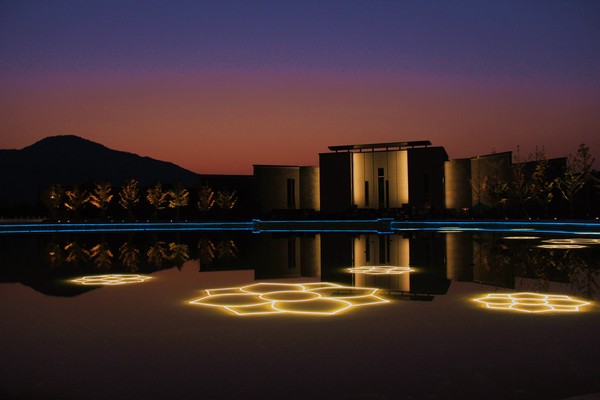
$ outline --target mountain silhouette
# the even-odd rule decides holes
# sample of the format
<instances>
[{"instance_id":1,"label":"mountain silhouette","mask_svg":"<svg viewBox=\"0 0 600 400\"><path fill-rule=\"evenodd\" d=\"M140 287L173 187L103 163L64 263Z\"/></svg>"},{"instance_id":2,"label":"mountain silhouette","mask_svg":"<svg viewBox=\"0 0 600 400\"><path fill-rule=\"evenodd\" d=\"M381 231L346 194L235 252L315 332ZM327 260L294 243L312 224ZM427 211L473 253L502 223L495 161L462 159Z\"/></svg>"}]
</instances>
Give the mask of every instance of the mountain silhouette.
<instances>
[{"instance_id":1,"label":"mountain silhouette","mask_svg":"<svg viewBox=\"0 0 600 400\"><path fill-rule=\"evenodd\" d=\"M161 161L131 153L109 149L102 145L74 135L64 135L48 137L20 150L0 150L0 205L34 204L39 203L44 190L51 184L59 184L66 187L79 183L89 185L100 181L109 182L116 187L121 186L127 179L136 178L142 187L152 185L159 181L164 185L180 182L185 186L197 186L199 182L199 175L169 162Z\"/></svg>"}]
</instances>

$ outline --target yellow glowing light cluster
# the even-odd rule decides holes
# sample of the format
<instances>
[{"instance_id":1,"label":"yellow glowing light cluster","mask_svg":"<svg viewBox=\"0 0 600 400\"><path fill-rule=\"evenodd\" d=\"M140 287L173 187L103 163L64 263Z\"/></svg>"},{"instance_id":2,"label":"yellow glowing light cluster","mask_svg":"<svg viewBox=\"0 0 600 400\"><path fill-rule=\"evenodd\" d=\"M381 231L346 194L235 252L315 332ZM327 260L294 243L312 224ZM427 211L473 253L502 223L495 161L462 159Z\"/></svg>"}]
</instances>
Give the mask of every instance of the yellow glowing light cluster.
<instances>
[{"instance_id":1,"label":"yellow glowing light cluster","mask_svg":"<svg viewBox=\"0 0 600 400\"><path fill-rule=\"evenodd\" d=\"M376 275L400 275L409 272L414 271L408 267L404 266L398 266L394 267L390 266L361 266L347 269L347 271L353 274Z\"/></svg>"},{"instance_id":2,"label":"yellow glowing light cluster","mask_svg":"<svg viewBox=\"0 0 600 400\"><path fill-rule=\"evenodd\" d=\"M566 295L554 295L524 292L522 293L498 293L488 294L485 296L474 300L483 304L489 309L505 310L509 310L530 313L559 312L579 312L581 307L589 305L592 303L575 299Z\"/></svg>"},{"instance_id":3,"label":"yellow glowing light cluster","mask_svg":"<svg viewBox=\"0 0 600 400\"><path fill-rule=\"evenodd\" d=\"M82 285L110 285L121 285L126 284L141 283L153 278L148 276L133 274L109 274L107 275L102 275L86 276L74 279L70 281Z\"/></svg>"},{"instance_id":4,"label":"yellow glowing light cluster","mask_svg":"<svg viewBox=\"0 0 600 400\"><path fill-rule=\"evenodd\" d=\"M221 308L239 316L267 314L283 314L334 315L347 310L353 307L385 303L390 302L376 295L378 288L349 287L326 282L318 283L291 284L275 283L258 283L242 287L205 290L205 296L189 301L189 304L217 307Z\"/></svg>"}]
</instances>

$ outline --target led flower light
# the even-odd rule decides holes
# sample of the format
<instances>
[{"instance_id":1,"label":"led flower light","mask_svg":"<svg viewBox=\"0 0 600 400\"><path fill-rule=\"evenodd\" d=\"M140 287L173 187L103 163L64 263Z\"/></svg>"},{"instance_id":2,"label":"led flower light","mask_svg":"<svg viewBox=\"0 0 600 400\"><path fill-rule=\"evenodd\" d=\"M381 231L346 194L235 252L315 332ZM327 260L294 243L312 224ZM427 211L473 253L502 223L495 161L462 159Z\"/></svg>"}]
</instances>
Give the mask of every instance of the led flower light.
<instances>
[{"instance_id":1,"label":"led flower light","mask_svg":"<svg viewBox=\"0 0 600 400\"><path fill-rule=\"evenodd\" d=\"M400 275L409 272L414 271L408 267L404 266L398 266L394 267L388 266L362 266L360 267L348 268L347 271L353 274L376 275Z\"/></svg>"},{"instance_id":2,"label":"led flower light","mask_svg":"<svg viewBox=\"0 0 600 400\"><path fill-rule=\"evenodd\" d=\"M589 302L578 300L566 295L554 295L524 292L522 293L498 293L488 294L485 296L474 300L483 304L489 309L508 310L531 313L558 312L579 312L582 307L592 304Z\"/></svg>"},{"instance_id":3,"label":"led flower light","mask_svg":"<svg viewBox=\"0 0 600 400\"><path fill-rule=\"evenodd\" d=\"M205 290L205 296L189 301L189 304L207 306L218 307L237 315L282 314L334 315L349 309L353 307L385 303L390 302L376 295L378 288L349 287L325 282L320 283L291 284L275 283L259 283L241 287Z\"/></svg>"},{"instance_id":4,"label":"led flower light","mask_svg":"<svg viewBox=\"0 0 600 400\"><path fill-rule=\"evenodd\" d=\"M104 275L84 276L70 281L82 285L109 285L107 286L140 283L144 282L152 278L148 276L133 274L110 274Z\"/></svg>"}]
</instances>

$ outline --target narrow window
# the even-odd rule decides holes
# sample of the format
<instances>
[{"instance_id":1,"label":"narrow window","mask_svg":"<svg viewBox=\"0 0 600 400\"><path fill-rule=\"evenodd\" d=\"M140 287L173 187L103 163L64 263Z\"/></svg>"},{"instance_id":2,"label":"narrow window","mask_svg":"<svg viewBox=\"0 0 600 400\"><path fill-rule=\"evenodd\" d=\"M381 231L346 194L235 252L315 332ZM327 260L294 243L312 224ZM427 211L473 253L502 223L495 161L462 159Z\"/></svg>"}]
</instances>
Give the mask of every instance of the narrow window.
<instances>
[{"instance_id":1,"label":"narrow window","mask_svg":"<svg viewBox=\"0 0 600 400\"><path fill-rule=\"evenodd\" d=\"M295 196L296 198L295 187L295 179L287 179L287 205L288 209L295 209L296 207Z\"/></svg>"},{"instance_id":2,"label":"narrow window","mask_svg":"<svg viewBox=\"0 0 600 400\"><path fill-rule=\"evenodd\" d=\"M365 194L364 199L365 197L365 208L368 208L369 206L369 182L367 181L365 181Z\"/></svg>"},{"instance_id":3,"label":"narrow window","mask_svg":"<svg viewBox=\"0 0 600 400\"><path fill-rule=\"evenodd\" d=\"M288 268L296 268L296 242L295 237L292 237L288 238Z\"/></svg>"}]
</instances>

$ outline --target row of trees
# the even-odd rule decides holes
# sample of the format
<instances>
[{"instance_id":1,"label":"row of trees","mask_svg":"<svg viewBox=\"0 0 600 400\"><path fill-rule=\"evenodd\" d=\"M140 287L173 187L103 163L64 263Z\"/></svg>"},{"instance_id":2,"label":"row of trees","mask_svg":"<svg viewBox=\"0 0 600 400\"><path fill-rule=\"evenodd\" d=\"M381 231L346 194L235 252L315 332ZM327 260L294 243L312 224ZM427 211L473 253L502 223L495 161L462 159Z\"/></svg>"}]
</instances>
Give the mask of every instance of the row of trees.
<instances>
[{"instance_id":1,"label":"row of trees","mask_svg":"<svg viewBox=\"0 0 600 400\"><path fill-rule=\"evenodd\" d=\"M473 195L479 205L487 203L492 212L505 214L512 213L516 216L529 217L532 213L539 217L560 216L566 216L573 217L577 216L586 217L592 212L594 198L600 190L600 180L591 168L595 161L586 145L582 144L574 155L570 155L564 164L557 170L550 165L543 148L523 159L518 148L512 165L507 165L501 159L490 161L491 165L486 175L470 182Z\"/></svg>"},{"instance_id":2,"label":"row of trees","mask_svg":"<svg viewBox=\"0 0 600 400\"><path fill-rule=\"evenodd\" d=\"M50 212L51 218L55 219L59 218L63 212L67 212L71 218L76 219L80 218L82 210L89 205L97 210L96 216L100 218L106 218L114 197L112 185L108 182L96 182L89 192L82 184L66 189L57 184L51 185L45 190L42 200ZM126 212L129 219L134 219L136 209L145 201L145 205L151 208L152 218L158 218L160 211L168 208L175 210L175 218L179 219L181 209L188 206L190 202L190 192L180 182L168 189L163 188L162 184L158 182L153 186L143 190L136 179L130 179L118 190L118 205L122 211ZM198 192L196 206L201 213L206 214L216 207L222 210L230 210L237 204L237 195L235 191L215 191L205 184Z\"/></svg>"},{"instance_id":3,"label":"row of trees","mask_svg":"<svg viewBox=\"0 0 600 400\"><path fill-rule=\"evenodd\" d=\"M211 239L201 238L197 245L197 254L190 254L190 245L179 241L173 242L155 241L146 246L141 246L130 240L126 241L119 246L110 245L107 241L101 241L91 246L87 246L78 240L73 240L63 244L54 241L47 244L43 254L47 263L53 267L59 267L66 263L78 267L93 266L99 269L110 270L113 266L113 262L117 264L116 268L125 270L129 272L137 272L141 267L146 270L149 265L155 268L167 268L173 266L180 268L184 263L193 257L197 257L200 268L208 266L216 259L233 259L237 257L238 251L235 241L228 239L216 241ZM114 254L115 248L118 252Z\"/></svg>"}]
</instances>

